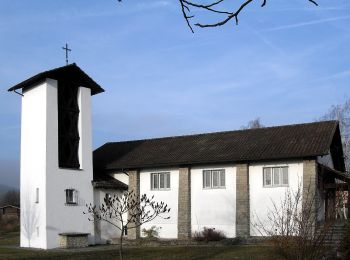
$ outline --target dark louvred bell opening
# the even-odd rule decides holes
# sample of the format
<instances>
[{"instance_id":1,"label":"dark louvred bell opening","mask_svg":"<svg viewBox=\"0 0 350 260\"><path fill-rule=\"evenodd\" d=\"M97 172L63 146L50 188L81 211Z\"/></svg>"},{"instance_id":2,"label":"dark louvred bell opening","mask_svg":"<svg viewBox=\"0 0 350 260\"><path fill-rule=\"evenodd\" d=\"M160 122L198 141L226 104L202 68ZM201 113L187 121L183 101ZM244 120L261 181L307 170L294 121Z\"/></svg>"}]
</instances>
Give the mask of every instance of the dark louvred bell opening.
<instances>
[{"instance_id":1,"label":"dark louvred bell opening","mask_svg":"<svg viewBox=\"0 0 350 260\"><path fill-rule=\"evenodd\" d=\"M78 93L78 86L71 82L60 80L58 83L58 135L59 163L59 167L64 168L80 169L79 156L79 143L80 139L78 125L79 116Z\"/></svg>"}]
</instances>

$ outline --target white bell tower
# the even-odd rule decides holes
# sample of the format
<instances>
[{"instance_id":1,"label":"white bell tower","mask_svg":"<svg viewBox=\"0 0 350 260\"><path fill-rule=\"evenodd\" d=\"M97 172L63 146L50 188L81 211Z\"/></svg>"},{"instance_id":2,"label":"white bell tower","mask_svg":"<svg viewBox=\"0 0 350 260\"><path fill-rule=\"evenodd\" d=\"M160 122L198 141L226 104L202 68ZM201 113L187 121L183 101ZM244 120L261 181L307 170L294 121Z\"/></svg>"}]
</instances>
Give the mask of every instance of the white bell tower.
<instances>
[{"instance_id":1,"label":"white bell tower","mask_svg":"<svg viewBox=\"0 0 350 260\"><path fill-rule=\"evenodd\" d=\"M89 243L94 244L94 226L83 213L86 203L93 203L93 188L91 182L93 180L91 112L91 96L105 91L75 64L72 64L38 74L9 89L9 91L15 91L22 90L21 154L20 177L21 205L21 232L20 243L22 247L30 247L47 249L59 247L59 234L68 232L89 233Z\"/></svg>"}]
</instances>

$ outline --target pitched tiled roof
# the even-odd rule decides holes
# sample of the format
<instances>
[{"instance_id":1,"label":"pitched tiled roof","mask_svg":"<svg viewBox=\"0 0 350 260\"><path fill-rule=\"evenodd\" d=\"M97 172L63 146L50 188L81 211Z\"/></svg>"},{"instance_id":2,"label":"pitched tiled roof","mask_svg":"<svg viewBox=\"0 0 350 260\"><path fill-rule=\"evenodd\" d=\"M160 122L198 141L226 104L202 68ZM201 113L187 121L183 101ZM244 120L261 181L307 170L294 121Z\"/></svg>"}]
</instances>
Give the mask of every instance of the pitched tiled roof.
<instances>
[{"instance_id":1,"label":"pitched tiled roof","mask_svg":"<svg viewBox=\"0 0 350 260\"><path fill-rule=\"evenodd\" d=\"M65 66L46 71L40 73L22 82L17 84L9 89L7 91L14 91L18 89L24 89L29 88L35 84L47 78L58 80L62 79L64 80L68 79L78 85L86 87L91 89L91 93L92 95L100 93L104 91L100 85L99 85L82 70L74 63Z\"/></svg>"},{"instance_id":2,"label":"pitched tiled roof","mask_svg":"<svg viewBox=\"0 0 350 260\"><path fill-rule=\"evenodd\" d=\"M94 173L98 174L107 170L115 170L167 166L192 165L210 163L241 162L249 162L256 161L313 157L315 156L328 154L335 132L340 130L337 121L326 121L320 122L253 129L212 133L161 138L142 140L121 142L107 143L94 151Z\"/></svg>"}]
</instances>

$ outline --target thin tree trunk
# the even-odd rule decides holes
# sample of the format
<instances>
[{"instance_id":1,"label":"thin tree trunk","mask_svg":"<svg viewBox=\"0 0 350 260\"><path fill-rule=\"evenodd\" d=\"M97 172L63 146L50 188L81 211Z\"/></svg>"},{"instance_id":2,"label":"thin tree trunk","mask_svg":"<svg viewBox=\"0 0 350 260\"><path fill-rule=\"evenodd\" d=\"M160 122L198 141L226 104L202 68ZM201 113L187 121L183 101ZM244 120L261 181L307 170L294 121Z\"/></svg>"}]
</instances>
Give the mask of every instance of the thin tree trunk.
<instances>
[{"instance_id":1,"label":"thin tree trunk","mask_svg":"<svg viewBox=\"0 0 350 260\"><path fill-rule=\"evenodd\" d=\"M122 246L123 240L124 231L124 227L122 227L120 238L120 242L119 251L120 260L123 260Z\"/></svg>"}]
</instances>

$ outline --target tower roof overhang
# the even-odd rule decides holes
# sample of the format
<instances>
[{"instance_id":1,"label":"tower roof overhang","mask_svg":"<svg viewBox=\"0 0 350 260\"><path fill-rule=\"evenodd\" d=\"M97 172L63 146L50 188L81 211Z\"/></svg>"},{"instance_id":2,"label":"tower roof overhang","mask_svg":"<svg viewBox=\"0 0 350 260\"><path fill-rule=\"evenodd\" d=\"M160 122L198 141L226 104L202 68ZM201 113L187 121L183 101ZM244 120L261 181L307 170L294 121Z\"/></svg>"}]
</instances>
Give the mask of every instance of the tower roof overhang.
<instances>
[{"instance_id":1,"label":"tower roof overhang","mask_svg":"<svg viewBox=\"0 0 350 260\"><path fill-rule=\"evenodd\" d=\"M92 89L91 90L91 96L99 93L104 92L104 89L98 84L81 69L74 63L65 66L42 72L34 76L23 81L8 89L8 91L15 91L19 89L25 90L46 79L47 78L58 80L67 80L71 81L80 86Z\"/></svg>"}]
</instances>

